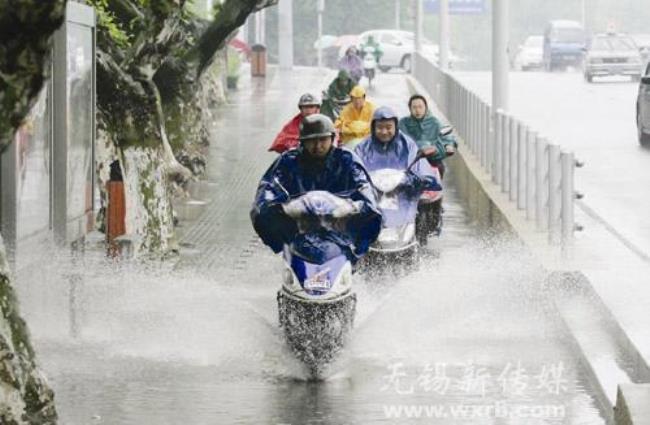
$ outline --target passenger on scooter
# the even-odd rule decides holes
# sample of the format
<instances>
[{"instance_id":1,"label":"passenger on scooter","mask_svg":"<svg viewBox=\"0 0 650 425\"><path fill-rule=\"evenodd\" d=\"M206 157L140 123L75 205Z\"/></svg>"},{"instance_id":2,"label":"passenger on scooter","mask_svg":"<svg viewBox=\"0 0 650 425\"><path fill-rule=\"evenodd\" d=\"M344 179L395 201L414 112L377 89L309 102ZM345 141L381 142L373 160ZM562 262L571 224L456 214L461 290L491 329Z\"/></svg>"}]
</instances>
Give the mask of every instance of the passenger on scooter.
<instances>
[{"instance_id":1,"label":"passenger on scooter","mask_svg":"<svg viewBox=\"0 0 650 425\"><path fill-rule=\"evenodd\" d=\"M356 85L349 94L352 100L342 111L336 123L336 127L339 129L342 146L350 149L354 149L354 147L371 133L370 125L375 107L370 101L366 100L366 91L362 86Z\"/></svg>"},{"instance_id":2,"label":"passenger on scooter","mask_svg":"<svg viewBox=\"0 0 650 425\"><path fill-rule=\"evenodd\" d=\"M298 107L300 112L296 115L284 126L271 145L268 150L282 153L290 149L296 148L299 144L299 127L301 122L304 117L314 114L319 113L321 104L319 99L310 93L305 93L299 98Z\"/></svg>"},{"instance_id":3,"label":"passenger on scooter","mask_svg":"<svg viewBox=\"0 0 650 425\"><path fill-rule=\"evenodd\" d=\"M362 60L358 54L355 46L352 46L347 49L345 54L339 62L339 69L347 71L357 85L363 75L363 64Z\"/></svg>"},{"instance_id":4,"label":"passenger on scooter","mask_svg":"<svg viewBox=\"0 0 650 425\"><path fill-rule=\"evenodd\" d=\"M333 120L337 119L337 113L334 112L338 110L337 102L344 99L348 98L350 91L355 87L355 83L349 75L348 71L341 69L335 79L330 84L324 94L321 110L321 113Z\"/></svg>"},{"instance_id":5,"label":"passenger on scooter","mask_svg":"<svg viewBox=\"0 0 650 425\"><path fill-rule=\"evenodd\" d=\"M255 230L265 244L277 253L281 251L284 245L293 242L298 235L297 223L291 216L292 210L296 208L292 199L309 191L326 191L351 200L345 211L337 211L333 216L349 216L344 229L330 229L326 235L320 235L341 248L353 264L367 252L371 243L377 238L381 227L381 213L377 210L376 199L367 171L354 154L333 145L335 130L334 125L328 117L320 114L314 114L303 119L300 131L300 147L283 153L268 169L259 183L251 213L251 218ZM320 249L316 246L309 247L310 240L300 241L306 249Z\"/></svg>"},{"instance_id":6,"label":"passenger on scooter","mask_svg":"<svg viewBox=\"0 0 650 425\"><path fill-rule=\"evenodd\" d=\"M442 136L440 134L441 125L439 120L433 116L429 109L425 97L416 93L410 98L408 103L410 115L402 118L399 122L399 129L414 140L420 149L428 148L432 154L427 157L430 164L439 170L441 178L444 176L445 167L443 161L447 157L453 155L457 148L457 143L455 139L452 135Z\"/></svg>"}]
</instances>

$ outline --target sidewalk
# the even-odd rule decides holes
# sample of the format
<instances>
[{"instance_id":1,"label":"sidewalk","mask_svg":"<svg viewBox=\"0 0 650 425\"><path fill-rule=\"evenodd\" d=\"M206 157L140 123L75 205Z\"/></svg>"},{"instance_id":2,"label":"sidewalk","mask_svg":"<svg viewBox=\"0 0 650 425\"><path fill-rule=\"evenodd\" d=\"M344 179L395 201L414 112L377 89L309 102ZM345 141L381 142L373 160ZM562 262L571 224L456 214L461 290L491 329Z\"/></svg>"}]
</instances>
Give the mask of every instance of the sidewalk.
<instances>
[{"instance_id":1,"label":"sidewalk","mask_svg":"<svg viewBox=\"0 0 650 425\"><path fill-rule=\"evenodd\" d=\"M252 78L246 75L239 90L229 93L229 102L219 110L209 151L205 176L191 187L192 201L203 201L205 205L199 215L188 220L181 220L178 231L181 248L181 259L177 267L189 267L201 273L210 274L219 269L231 273L245 266L254 246L259 243L250 224L249 213L256 187L263 173L278 155L267 150L276 134L288 120L297 113L297 100L301 94L308 91L318 93L328 84L332 76L330 71L322 71L312 68L300 68L286 72L270 66L266 78Z\"/></svg>"}]
</instances>

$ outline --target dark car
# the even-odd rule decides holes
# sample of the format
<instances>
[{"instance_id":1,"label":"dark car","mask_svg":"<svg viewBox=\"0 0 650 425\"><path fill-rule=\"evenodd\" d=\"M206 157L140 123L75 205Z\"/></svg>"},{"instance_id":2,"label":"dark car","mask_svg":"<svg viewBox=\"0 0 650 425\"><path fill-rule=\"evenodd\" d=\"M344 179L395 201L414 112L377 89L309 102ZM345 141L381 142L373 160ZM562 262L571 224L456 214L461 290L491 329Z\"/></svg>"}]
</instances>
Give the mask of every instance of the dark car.
<instances>
[{"instance_id":1,"label":"dark car","mask_svg":"<svg viewBox=\"0 0 650 425\"><path fill-rule=\"evenodd\" d=\"M646 67L644 75L641 79L639 87L639 91L637 101L637 120L638 136L639 142L643 145L650 145L650 62Z\"/></svg>"}]
</instances>

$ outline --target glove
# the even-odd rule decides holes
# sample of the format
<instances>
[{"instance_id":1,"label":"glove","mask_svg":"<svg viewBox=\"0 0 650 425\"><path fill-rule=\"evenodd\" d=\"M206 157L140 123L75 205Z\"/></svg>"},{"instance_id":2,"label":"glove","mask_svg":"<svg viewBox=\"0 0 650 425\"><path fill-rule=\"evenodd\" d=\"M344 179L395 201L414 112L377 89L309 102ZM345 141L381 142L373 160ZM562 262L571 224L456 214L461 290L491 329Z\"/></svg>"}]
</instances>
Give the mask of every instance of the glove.
<instances>
[{"instance_id":1,"label":"glove","mask_svg":"<svg viewBox=\"0 0 650 425\"><path fill-rule=\"evenodd\" d=\"M358 214L361 210L363 203L359 201L354 202L345 200L347 201L341 202L339 206L332 211L332 217L338 219L346 217L351 215Z\"/></svg>"},{"instance_id":2,"label":"glove","mask_svg":"<svg viewBox=\"0 0 650 425\"><path fill-rule=\"evenodd\" d=\"M419 176L412 171L410 169L404 173L404 175L398 187L403 188L411 188L416 189L420 184L421 180Z\"/></svg>"},{"instance_id":3,"label":"glove","mask_svg":"<svg viewBox=\"0 0 650 425\"><path fill-rule=\"evenodd\" d=\"M283 204L282 205L282 209L286 215L292 218L297 218L303 215L305 210L304 204L301 199L296 199Z\"/></svg>"}]
</instances>

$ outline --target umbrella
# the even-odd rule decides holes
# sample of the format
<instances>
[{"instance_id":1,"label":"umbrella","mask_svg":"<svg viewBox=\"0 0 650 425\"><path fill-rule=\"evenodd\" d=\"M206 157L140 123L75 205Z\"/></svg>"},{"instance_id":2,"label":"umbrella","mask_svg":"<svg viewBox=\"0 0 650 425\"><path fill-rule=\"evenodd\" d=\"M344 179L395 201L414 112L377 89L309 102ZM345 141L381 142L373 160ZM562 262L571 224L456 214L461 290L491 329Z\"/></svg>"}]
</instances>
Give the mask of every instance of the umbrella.
<instances>
[{"instance_id":1,"label":"umbrella","mask_svg":"<svg viewBox=\"0 0 650 425\"><path fill-rule=\"evenodd\" d=\"M317 49L319 48L324 49L334 45L338 37L337 36L329 35L324 35L319 39L314 42L314 48Z\"/></svg>"}]
</instances>

